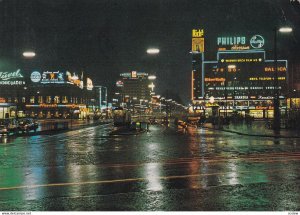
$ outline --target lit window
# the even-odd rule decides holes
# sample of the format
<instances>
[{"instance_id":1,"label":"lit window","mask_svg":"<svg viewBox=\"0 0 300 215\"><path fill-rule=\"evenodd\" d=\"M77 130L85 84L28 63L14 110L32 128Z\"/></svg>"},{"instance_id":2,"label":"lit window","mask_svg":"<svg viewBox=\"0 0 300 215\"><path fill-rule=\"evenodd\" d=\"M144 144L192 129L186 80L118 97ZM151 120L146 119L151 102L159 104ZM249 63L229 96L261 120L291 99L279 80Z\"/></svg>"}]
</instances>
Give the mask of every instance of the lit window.
<instances>
[{"instance_id":1,"label":"lit window","mask_svg":"<svg viewBox=\"0 0 300 215\"><path fill-rule=\"evenodd\" d=\"M47 96L46 99L46 103L51 103L51 96Z\"/></svg>"},{"instance_id":2,"label":"lit window","mask_svg":"<svg viewBox=\"0 0 300 215\"><path fill-rule=\"evenodd\" d=\"M59 96L55 96L54 99L54 103L60 103L60 97Z\"/></svg>"},{"instance_id":3,"label":"lit window","mask_svg":"<svg viewBox=\"0 0 300 215\"><path fill-rule=\"evenodd\" d=\"M38 103L43 103L43 96L38 96Z\"/></svg>"},{"instance_id":4,"label":"lit window","mask_svg":"<svg viewBox=\"0 0 300 215\"><path fill-rule=\"evenodd\" d=\"M62 103L68 103L68 99L67 96L63 96L62 99Z\"/></svg>"},{"instance_id":5,"label":"lit window","mask_svg":"<svg viewBox=\"0 0 300 215\"><path fill-rule=\"evenodd\" d=\"M30 98L30 103L33 104L35 103L35 98L36 97L32 96Z\"/></svg>"}]
</instances>

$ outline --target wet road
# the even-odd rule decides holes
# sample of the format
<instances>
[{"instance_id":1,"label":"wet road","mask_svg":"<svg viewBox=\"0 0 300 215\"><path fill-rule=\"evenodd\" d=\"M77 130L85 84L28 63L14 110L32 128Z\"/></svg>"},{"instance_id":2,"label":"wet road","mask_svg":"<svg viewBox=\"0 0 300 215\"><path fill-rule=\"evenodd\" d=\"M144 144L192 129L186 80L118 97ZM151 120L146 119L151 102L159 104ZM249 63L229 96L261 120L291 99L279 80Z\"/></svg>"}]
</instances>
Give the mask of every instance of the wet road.
<instances>
[{"instance_id":1,"label":"wet road","mask_svg":"<svg viewBox=\"0 0 300 215\"><path fill-rule=\"evenodd\" d=\"M186 132L160 126L150 126L150 132L134 136L109 136L108 132L113 128L107 124L74 131L52 135L10 138L2 138L0 142L0 210L13 210L46 211L63 210L70 211L74 210L87 211L130 211L134 210L151 211L186 211L219 210L223 211L234 210L260 211L264 210L273 211L300 210L300 139L278 139L242 136L224 132L203 129L189 128Z\"/></svg>"}]
</instances>

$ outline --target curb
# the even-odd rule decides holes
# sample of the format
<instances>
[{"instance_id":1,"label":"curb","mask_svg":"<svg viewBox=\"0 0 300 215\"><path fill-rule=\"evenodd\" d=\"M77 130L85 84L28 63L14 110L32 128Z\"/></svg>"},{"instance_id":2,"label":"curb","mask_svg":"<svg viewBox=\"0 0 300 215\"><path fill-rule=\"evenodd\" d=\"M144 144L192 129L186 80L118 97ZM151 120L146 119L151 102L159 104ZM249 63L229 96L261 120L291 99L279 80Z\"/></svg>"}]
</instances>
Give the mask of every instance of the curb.
<instances>
[{"instance_id":1,"label":"curb","mask_svg":"<svg viewBox=\"0 0 300 215\"><path fill-rule=\"evenodd\" d=\"M201 127L204 128L212 130L216 130L225 132L234 133L240 135L249 136L264 137L281 138L300 138L300 136L291 136L275 135L259 134L252 134L240 132L231 130L223 129L212 128L204 126Z\"/></svg>"},{"instance_id":2,"label":"curb","mask_svg":"<svg viewBox=\"0 0 300 215\"><path fill-rule=\"evenodd\" d=\"M78 130L84 128L96 126L101 125L110 124L110 122L105 122L101 123L94 123L86 125L82 125L74 128L67 128L65 129L63 128L55 130L48 130L38 131L30 133L21 133L14 135L17 137L31 136L44 135L53 135L70 131L73 131Z\"/></svg>"}]
</instances>

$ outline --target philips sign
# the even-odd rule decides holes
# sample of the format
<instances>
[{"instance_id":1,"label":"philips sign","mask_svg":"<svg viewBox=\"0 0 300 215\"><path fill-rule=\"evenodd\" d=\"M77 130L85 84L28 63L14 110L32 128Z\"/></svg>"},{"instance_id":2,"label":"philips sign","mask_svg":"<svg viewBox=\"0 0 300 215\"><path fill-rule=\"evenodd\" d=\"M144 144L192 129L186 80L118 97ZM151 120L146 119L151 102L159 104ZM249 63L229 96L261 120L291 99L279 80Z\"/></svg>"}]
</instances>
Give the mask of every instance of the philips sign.
<instances>
[{"instance_id":1,"label":"philips sign","mask_svg":"<svg viewBox=\"0 0 300 215\"><path fill-rule=\"evenodd\" d=\"M246 37L218 37L217 40L217 44L222 46L239 45L245 45L246 43Z\"/></svg>"},{"instance_id":2,"label":"philips sign","mask_svg":"<svg viewBox=\"0 0 300 215\"><path fill-rule=\"evenodd\" d=\"M250 43L251 47L256 49L257 48L262 48L264 45L264 38L262 36L258 35L254 35L250 40Z\"/></svg>"},{"instance_id":3,"label":"philips sign","mask_svg":"<svg viewBox=\"0 0 300 215\"><path fill-rule=\"evenodd\" d=\"M253 49L259 49L263 47L264 45L264 39L262 36L258 35L255 35L249 38L245 36L237 36L221 37L217 37L217 41L218 49L221 50L248 50L252 48Z\"/></svg>"}]
</instances>

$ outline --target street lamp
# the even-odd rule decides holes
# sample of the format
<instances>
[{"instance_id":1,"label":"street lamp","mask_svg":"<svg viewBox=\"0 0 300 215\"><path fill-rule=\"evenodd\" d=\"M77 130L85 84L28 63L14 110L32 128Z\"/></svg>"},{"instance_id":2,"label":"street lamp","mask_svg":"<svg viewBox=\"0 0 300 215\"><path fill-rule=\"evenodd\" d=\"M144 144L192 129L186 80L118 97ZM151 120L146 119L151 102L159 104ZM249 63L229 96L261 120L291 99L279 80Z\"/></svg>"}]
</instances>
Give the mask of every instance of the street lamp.
<instances>
[{"instance_id":1,"label":"street lamp","mask_svg":"<svg viewBox=\"0 0 300 215\"><path fill-rule=\"evenodd\" d=\"M32 58L36 56L36 53L32 51L25 51L24 53L23 51L23 56L26 58Z\"/></svg>"},{"instance_id":2,"label":"street lamp","mask_svg":"<svg viewBox=\"0 0 300 215\"><path fill-rule=\"evenodd\" d=\"M149 50L148 48L146 52L149 54L154 55L159 54L160 50L157 48L149 48Z\"/></svg>"},{"instance_id":3,"label":"street lamp","mask_svg":"<svg viewBox=\"0 0 300 215\"><path fill-rule=\"evenodd\" d=\"M280 126L281 120L279 105L280 107L279 92L278 73L277 51L277 36L278 32L284 33L288 33L292 32L292 28L288 27L282 27L278 28L275 28L274 31L274 99L273 103L274 109L274 117L273 128L275 131L279 131L280 130Z\"/></svg>"}]
</instances>

